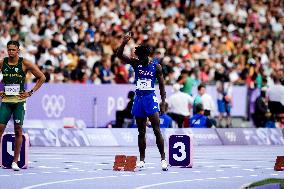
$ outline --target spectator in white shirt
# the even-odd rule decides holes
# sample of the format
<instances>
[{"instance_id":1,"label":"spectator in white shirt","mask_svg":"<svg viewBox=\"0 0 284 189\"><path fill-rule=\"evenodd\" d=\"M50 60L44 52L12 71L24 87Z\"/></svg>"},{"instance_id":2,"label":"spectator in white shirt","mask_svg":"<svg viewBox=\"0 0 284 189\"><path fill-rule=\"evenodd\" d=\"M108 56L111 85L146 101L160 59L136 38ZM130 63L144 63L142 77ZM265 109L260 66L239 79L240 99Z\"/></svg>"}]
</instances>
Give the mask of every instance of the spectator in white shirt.
<instances>
[{"instance_id":1,"label":"spectator in white shirt","mask_svg":"<svg viewBox=\"0 0 284 189\"><path fill-rule=\"evenodd\" d=\"M168 99L169 111L168 115L177 123L179 128L182 128L183 124L185 118L190 116L190 107L192 106L193 102L193 98L188 94L180 91L181 86L178 84L174 84L173 86L174 94L169 97Z\"/></svg>"},{"instance_id":2,"label":"spectator in white shirt","mask_svg":"<svg viewBox=\"0 0 284 189\"><path fill-rule=\"evenodd\" d=\"M215 120L210 116L214 116L215 114L215 103L212 97L207 93L206 92L206 88L204 84L200 84L198 87L198 94L194 99L194 103L193 101L194 109L193 107L194 113L194 114L196 113L195 110L195 106L200 103L202 103L204 108L204 115L209 117L213 124L214 125L216 126L216 120Z\"/></svg>"},{"instance_id":3,"label":"spectator in white shirt","mask_svg":"<svg viewBox=\"0 0 284 189\"><path fill-rule=\"evenodd\" d=\"M268 106L272 114L275 115L279 114L284 113L284 86L282 85L278 76L274 75L273 77L274 83L274 85L268 88L268 93L267 91L268 99L269 99Z\"/></svg>"}]
</instances>

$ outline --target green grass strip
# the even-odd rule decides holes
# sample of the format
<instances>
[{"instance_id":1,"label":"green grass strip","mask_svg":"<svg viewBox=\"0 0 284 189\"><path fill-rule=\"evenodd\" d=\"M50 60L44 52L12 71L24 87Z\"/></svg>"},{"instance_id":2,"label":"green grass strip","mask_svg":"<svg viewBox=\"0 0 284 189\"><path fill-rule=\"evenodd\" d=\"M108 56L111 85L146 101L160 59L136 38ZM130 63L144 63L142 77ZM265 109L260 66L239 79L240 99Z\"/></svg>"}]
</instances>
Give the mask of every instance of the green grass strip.
<instances>
[{"instance_id":1,"label":"green grass strip","mask_svg":"<svg viewBox=\"0 0 284 189\"><path fill-rule=\"evenodd\" d=\"M280 183L281 185L281 189L284 189L284 179L274 178L270 178L266 179L259 181L253 183L249 185L249 189L251 187L261 186L267 184L276 183Z\"/></svg>"}]
</instances>

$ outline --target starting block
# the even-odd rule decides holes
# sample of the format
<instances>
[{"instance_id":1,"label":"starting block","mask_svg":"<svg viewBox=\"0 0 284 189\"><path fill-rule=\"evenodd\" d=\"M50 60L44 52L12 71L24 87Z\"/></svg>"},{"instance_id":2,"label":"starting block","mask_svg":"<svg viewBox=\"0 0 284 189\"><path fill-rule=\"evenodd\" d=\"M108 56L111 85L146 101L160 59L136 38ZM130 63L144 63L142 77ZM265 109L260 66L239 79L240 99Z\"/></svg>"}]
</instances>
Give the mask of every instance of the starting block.
<instances>
[{"instance_id":1,"label":"starting block","mask_svg":"<svg viewBox=\"0 0 284 189\"><path fill-rule=\"evenodd\" d=\"M132 156L120 155L116 155L115 157L115 161L113 166L113 170L116 171L135 171L136 166L137 156Z\"/></svg>"},{"instance_id":2,"label":"starting block","mask_svg":"<svg viewBox=\"0 0 284 189\"><path fill-rule=\"evenodd\" d=\"M15 135L10 133L5 133L7 134L3 134L1 142L0 151L0 165L4 168L11 168L11 165L13 161L14 156L15 142ZM28 167L28 154L29 142L29 138L27 134L24 134L22 135L23 139L18 162L18 166L23 169Z\"/></svg>"},{"instance_id":3,"label":"starting block","mask_svg":"<svg viewBox=\"0 0 284 189\"><path fill-rule=\"evenodd\" d=\"M192 151L193 145L192 137L187 135L171 135L169 138L169 165L172 166L186 167L191 168L193 165L193 155Z\"/></svg>"},{"instance_id":4,"label":"starting block","mask_svg":"<svg viewBox=\"0 0 284 189\"><path fill-rule=\"evenodd\" d=\"M275 171L284 171L284 156L277 156L277 157L274 168Z\"/></svg>"}]
</instances>

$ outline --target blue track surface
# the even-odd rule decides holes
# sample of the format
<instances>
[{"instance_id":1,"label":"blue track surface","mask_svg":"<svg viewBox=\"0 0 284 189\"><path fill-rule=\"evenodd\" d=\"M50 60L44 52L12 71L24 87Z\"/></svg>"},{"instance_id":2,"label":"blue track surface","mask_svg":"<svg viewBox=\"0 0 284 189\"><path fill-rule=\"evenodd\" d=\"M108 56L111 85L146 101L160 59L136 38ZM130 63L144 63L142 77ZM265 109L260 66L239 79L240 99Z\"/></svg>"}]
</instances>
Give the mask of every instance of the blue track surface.
<instances>
[{"instance_id":1,"label":"blue track surface","mask_svg":"<svg viewBox=\"0 0 284 189\"><path fill-rule=\"evenodd\" d=\"M112 167L115 154L138 155L138 148L126 147L71 147L67 148L59 147L32 147L29 152L30 156L30 161L28 169L15 172L9 169L0 169L0 189L16 189L20 188L29 189L35 188L56 189L68 188L69 189L81 189L85 188L90 189L98 188L103 189L122 189L135 188L140 189L149 188L174 189L172 188L213 189L238 189L244 184L266 178L284 178L284 172L276 172L272 169L277 155L284 155L284 150L283 146L194 146L194 160L193 168L186 168L170 167L167 172L163 172L160 167L160 160L157 148L152 147L148 147L146 151L146 169L135 172L117 172L112 170Z\"/></svg>"}]
</instances>

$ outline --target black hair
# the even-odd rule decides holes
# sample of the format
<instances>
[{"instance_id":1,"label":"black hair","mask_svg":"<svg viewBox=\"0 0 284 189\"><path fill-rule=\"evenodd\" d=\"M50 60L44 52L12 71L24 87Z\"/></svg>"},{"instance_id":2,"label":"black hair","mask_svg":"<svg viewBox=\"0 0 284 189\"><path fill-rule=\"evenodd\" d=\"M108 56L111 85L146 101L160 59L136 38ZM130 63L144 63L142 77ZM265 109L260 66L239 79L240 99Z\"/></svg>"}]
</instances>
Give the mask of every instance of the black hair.
<instances>
[{"instance_id":1,"label":"black hair","mask_svg":"<svg viewBox=\"0 0 284 189\"><path fill-rule=\"evenodd\" d=\"M134 51L135 55L136 55L141 58L147 58L151 53L150 47L149 46L145 44L142 44L140 45L135 48L135 53Z\"/></svg>"},{"instance_id":2,"label":"black hair","mask_svg":"<svg viewBox=\"0 0 284 189\"><path fill-rule=\"evenodd\" d=\"M200 84L198 87L198 91L202 90L200 89L202 88L206 88L204 84Z\"/></svg>"},{"instance_id":3,"label":"black hair","mask_svg":"<svg viewBox=\"0 0 284 189\"><path fill-rule=\"evenodd\" d=\"M198 103L195 108L197 113L199 113L204 110L202 103Z\"/></svg>"},{"instance_id":4,"label":"black hair","mask_svg":"<svg viewBox=\"0 0 284 189\"><path fill-rule=\"evenodd\" d=\"M18 47L18 49L20 45L18 41L11 40L7 43L7 47L10 45L14 45Z\"/></svg>"},{"instance_id":5,"label":"black hair","mask_svg":"<svg viewBox=\"0 0 284 189\"><path fill-rule=\"evenodd\" d=\"M133 91L129 91L128 93L128 97L129 99L133 99L135 96L135 92Z\"/></svg>"}]
</instances>

